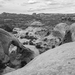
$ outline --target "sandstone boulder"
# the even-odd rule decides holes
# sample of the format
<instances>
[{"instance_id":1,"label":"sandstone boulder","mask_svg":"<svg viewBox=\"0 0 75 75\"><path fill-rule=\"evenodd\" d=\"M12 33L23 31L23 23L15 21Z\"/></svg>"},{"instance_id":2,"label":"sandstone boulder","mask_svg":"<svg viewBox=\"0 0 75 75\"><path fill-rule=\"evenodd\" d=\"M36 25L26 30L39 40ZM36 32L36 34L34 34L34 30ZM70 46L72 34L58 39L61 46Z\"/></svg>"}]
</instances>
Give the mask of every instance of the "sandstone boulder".
<instances>
[{"instance_id":1,"label":"sandstone boulder","mask_svg":"<svg viewBox=\"0 0 75 75\"><path fill-rule=\"evenodd\" d=\"M58 24L54 27L54 31L59 31L63 36L67 33L65 32L69 30L69 25L68 25L65 23L60 23Z\"/></svg>"},{"instance_id":2,"label":"sandstone boulder","mask_svg":"<svg viewBox=\"0 0 75 75\"><path fill-rule=\"evenodd\" d=\"M75 41L75 24L74 22L71 26L70 24L70 29L71 33L72 41Z\"/></svg>"},{"instance_id":3,"label":"sandstone boulder","mask_svg":"<svg viewBox=\"0 0 75 75\"><path fill-rule=\"evenodd\" d=\"M70 43L64 44L60 46L53 49L51 49L43 53L35 58L24 67L15 71L5 74L6 75L75 75L75 42Z\"/></svg>"}]
</instances>

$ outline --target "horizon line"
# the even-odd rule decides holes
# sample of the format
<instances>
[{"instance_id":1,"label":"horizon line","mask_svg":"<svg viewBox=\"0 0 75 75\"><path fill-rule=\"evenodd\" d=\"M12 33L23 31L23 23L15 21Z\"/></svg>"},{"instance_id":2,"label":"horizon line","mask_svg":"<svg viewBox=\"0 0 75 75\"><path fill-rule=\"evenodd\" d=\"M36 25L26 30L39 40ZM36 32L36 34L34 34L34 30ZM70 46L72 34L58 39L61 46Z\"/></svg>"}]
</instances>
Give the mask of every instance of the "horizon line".
<instances>
[{"instance_id":1,"label":"horizon line","mask_svg":"<svg viewBox=\"0 0 75 75\"><path fill-rule=\"evenodd\" d=\"M4 13L15 14L27 14L31 15L35 13L36 14L75 14L75 12L67 12L69 13L65 12L64 13L58 12L47 12L49 13L45 12L47 13L43 12L37 13L38 12L27 13L23 13L11 12L7 12L3 11L5 12L0 12L0 14Z\"/></svg>"}]
</instances>

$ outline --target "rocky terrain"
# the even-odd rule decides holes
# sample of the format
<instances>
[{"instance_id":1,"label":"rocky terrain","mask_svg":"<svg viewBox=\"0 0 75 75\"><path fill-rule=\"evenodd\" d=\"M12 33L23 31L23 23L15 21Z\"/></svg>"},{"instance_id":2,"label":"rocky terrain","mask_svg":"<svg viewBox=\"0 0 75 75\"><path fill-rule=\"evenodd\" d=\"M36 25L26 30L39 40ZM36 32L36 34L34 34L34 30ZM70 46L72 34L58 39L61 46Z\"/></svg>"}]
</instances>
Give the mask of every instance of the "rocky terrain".
<instances>
[{"instance_id":1,"label":"rocky terrain","mask_svg":"<svg viewBox=\"0 0 75 75\"><path fill-rule=\"evenodd\" d=\"M71 43L64 44L58 47L47 51L43 53L37 57L35 58L29 63L24 67L21 69L19 69L10 73L4 74L7 75L14 75L12 74L17 75L75 75L75 42Z\"/></svg>"},{"instance_id":2,"label":"rocky terrain","mask_svg":"<svg viewBox=\"0 0 75 75\"><path fill-rule=\"evenodd\" d=\"M1 25L0 30L0 64L1 68L0 69L0 74L4 75L13 75L11 74L18 75L73 75L75 74L74 71L75 70L74 63L74 50L75 30L75 26L74 19L72 19L74 15L68 15L66 17L63 17L64 15L50 15L43 14L43 15L38 14L34 15L25 15L20 14L20 15L13 14L3 13L4 14L0 15L2 18L3 22ZM4 19L5 17L8 18L12 18L11 24L12 22L16 24L16 25L12 27L12 26L13 25L9 26L9 21L8 23L6 18L6 20ZM14 22L13 22L14 18L13 16L14 16L15 15L16 19L15 17L16 21ZM7 24L3 27L2 28L3 23L6 23ZM20 16L21 20L18 20L18 19ZM27 20L25 20L25 17L27 17ZM27 16L30 16L30 20L29 21L29 17ZM60 16L61 16L61 22L60 20ZM20 23L20 25L18 24L16 23ZM51 23L52 21L54 24ZM58 17L58 22L57 20ZM48 25L51 24L53 25ZM68 18L70 17L70 19ZM55 20L56 18L56 22ZM48 17L49 16L51 17ZM24 20L26 21L23 21ZM50 22L49 21L50 19ZM21 25L22 24L24 25ZM3 29L5 30L2 30Z\"/></svg>"},{"instance_id":3,"label":"rocky terrain","mask_svg":"<svg viewBox=\"0 0 75 75\"><path fill-rule=\"evenodd\" d=\"M23 61L26 61L23 63L24 64L22 69L24 68L25 69L26 68L26 70L25 71L27 71L25 72L26 73L26 75L34 75L34 73L32 71L34 71L35 70L36 73L35 73L37 75L39 73L39 75L41 75L39 72L40 70L38 69L39 68L39 62L41 67L42 66L43 68L42 69L44 69L43 64L45 67L46 65L51 65L49 64L51 62L51 64L55 63L54 65L56 65L56 63L59 65L61 64L58 64L58 63L62 63L62 62L58 62L58 61L56 61L56 57L57 57L57 59L59 59L59 56L61 60L60 61L63 61L63 63L65 63L64 60L67 61L66 59L67 57L64 57L64 55L62 53L65 53L65 50L68 50L69 48L66 49L66 48L68 44L65 44L65 46L63 45L65 43L73 42L73 40L72 40L72 35L74 32L71 31L74 28L73 26L70 26L67 24L66 23L60 23L55 26L53 30L50 31L50 30L48 30L45 28L44 27L38 27L36 26L34 27L34 26L30 26L27 29L23 30L22 29L18 29L18 28L13 29L13 32L16 32L13 34L26 48L29 48L32 51L34 52L33 60L32 61L29 58L25 57L25 59L23 59ZM16 69L14 67L11 66L10 67L12 67L12 69L16 70L17 69L22 70L18 68L21 68L19 66L21 62L21 61L17 61L17 59L15 61L11 62L13 65L17 66L17 68ZM12 51L16 51L17 50L17 47L11 45L11 47L10 47L10 54ZM10 68L7 68L4 70L3 74L5 74L5 72L7 73L7 72L13 71L13 70L10 70ZM47 54L47 53L51 53L47 51L55 51L50 54ZM55 72L54 73L51 71L51 73L53 73L53 74L58 74L58 72L55 73ZM34 64L37 64L37 66L36 67L35 66L33 66ZM43 55L43 56L46 56L46 57L39 57ZM28 66L27 65L32 65L28 68ZM59 54L58 55L56 54L57 53L59 52ZM64 60L61 57L64 57ZM31 72L28 73L28 71L31 71ZM13 56L14 55L15 56L14 54L10 56ZM29 63L32 63L33 65L30 64ZM51 59L51 61L48 60ZM33 70L30 70L30 68ZM44 75L44 73L41 74ZM49 75L50 73L46 75ZM69 32L71 33L69 34ZM67 39L66 41L65 39ZM64 50L63 52L62 50ZM57 50L58 52L56 52ZM52 57L50 55L52 55ZM34 62L36 60L36 62ZM49 62L47 63L47 61ZM44 63L46 63L45 65ZM34 70L32 68L34 68ZM37 68L36 70L35 68ZM6 69L8 69L7 71ZM38 72L37 70L39 70ZM54 60L53 57L54 57ZM46 61L46 62L43 61ZM26 62L26 64L25 63ZM37 67L38 66L38 68ZM13 72L11 74L12 74ZM21 72L21 73L23 73ZM73 27L73 28L72 27ZM55 53L56 52L56 53ZM46 54L45 53L46 53ZM55 54L54 53L55 53ZM68 54L68 53L67 53ZM48 56L49 55L49 56ZM13 58L13 57L12 57ZM31 62L30 61L31 61ZM53 61L53 62L52 61ZM55 62L54 61L55 61ZM55 62L56 62L56 63ZM58 63L57 63L58 62ZM33 67L32 66L33 66ZM50 66L49 66L50 67ZM48 68L49 69L49 68ZM18 70L17 70L18 71ZM27 73L26 72L27 72ZM45 73L46 74L46 73ZM60 74L60 73L59 73ZM23 75L23 74L22 74ZM24 75L25 75L25 74Z\"/></svg>"}]
</instances>

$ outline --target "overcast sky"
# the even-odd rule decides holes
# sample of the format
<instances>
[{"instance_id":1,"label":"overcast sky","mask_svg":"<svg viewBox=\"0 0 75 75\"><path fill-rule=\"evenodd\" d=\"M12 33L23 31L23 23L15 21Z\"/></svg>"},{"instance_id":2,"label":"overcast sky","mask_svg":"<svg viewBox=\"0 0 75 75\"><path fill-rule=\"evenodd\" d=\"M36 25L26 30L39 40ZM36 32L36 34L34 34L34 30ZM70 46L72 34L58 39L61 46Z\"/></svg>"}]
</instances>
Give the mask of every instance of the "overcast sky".
<instances>
[{"instance_id":1,"label":"overcast sky","mask_svg":"<svg viewBox=\"0 0 75 75\"><path fill-rule=\"evenodd\" d=\"M74 13L75 11L75 0L0 0L0 13L4 12L15 13L31 14L34 13Z\"/></svg>"}]
</instances>

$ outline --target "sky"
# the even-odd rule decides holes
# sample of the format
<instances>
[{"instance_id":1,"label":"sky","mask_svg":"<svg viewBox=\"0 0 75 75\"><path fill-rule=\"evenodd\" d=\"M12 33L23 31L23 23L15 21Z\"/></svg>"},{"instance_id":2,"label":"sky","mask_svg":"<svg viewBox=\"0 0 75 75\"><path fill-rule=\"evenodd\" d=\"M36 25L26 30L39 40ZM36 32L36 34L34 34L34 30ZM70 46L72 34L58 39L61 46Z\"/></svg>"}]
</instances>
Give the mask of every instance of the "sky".
<instances>
[{"instance_id":1,"label":"sky","mask_svg":"<svg viewBox=\"0 0 75 75\"><path fill-rule=\"evenodd\" d=\"M4 12L13 13L19 13L17 14L21 13L25 14L40 13L75 13L75 0L0 0L0 13Z\"/></svg>"}]
</instances>

